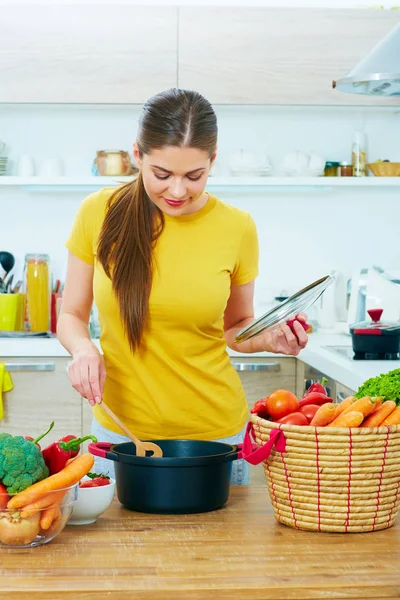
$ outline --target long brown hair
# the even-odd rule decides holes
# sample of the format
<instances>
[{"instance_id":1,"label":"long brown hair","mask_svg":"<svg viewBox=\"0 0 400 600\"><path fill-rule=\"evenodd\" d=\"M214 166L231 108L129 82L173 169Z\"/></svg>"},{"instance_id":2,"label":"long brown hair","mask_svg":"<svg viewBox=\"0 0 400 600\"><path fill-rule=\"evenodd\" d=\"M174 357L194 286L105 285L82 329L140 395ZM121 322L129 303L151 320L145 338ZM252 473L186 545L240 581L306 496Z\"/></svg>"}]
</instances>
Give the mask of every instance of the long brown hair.
<instances>
[{"instance_id":1,"label":"long brown hair","mask_svg":"<svg viewBox=\"0 0 400 600\"><path fill-rule=\"evenodd\" d=\"M112 286L117 298L125 332L132 350L136 350L141 341L148 314L149 300L152 285L153 251L156 241L163 231L164 223L163 212L148 198L140 171L137 179L117 190L111 197L109 201L99 240L97 256L106 274L112 281ZM136 140L141 157L155 149L160 149L168 146L189 147L204 150L212 157L216 149L217 137L217 119L211 104L197 92L174 88L160 93L148 100L143 109Z\"/></svg>"}]
</instances>

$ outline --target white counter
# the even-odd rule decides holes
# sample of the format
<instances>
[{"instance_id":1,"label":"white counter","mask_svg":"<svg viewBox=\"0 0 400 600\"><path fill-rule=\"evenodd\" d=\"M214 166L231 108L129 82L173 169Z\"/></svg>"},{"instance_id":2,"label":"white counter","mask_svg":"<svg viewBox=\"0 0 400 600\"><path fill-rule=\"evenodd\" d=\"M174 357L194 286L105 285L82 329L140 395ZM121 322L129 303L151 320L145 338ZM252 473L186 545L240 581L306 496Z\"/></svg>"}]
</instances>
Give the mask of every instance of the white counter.
<instances>
[{"instance_id":1,"label":"white counter","mask_svg":"<svg viewBox=\"0 0 400 600\"><path fill-rule=\"evenodd\" d=\"M394 361L353 361L324 347L329 346L346 346L351 347L351 339L348 335L333 333L312 333L307 348L301 352L298 358L305 363L322 372L327 376L339 382L350 389L356 390L367 379L400 367L400 360ZM40 338L20 339L0 338L0 362L2 357L68 357L69 355L56 338ZM260 353L251 355L234 352L228 349L229 354L234 357L273 357L277 355L267 353ZM99 347L99 341L95 339L95 344Z\"/></svg>"}]
</instances>

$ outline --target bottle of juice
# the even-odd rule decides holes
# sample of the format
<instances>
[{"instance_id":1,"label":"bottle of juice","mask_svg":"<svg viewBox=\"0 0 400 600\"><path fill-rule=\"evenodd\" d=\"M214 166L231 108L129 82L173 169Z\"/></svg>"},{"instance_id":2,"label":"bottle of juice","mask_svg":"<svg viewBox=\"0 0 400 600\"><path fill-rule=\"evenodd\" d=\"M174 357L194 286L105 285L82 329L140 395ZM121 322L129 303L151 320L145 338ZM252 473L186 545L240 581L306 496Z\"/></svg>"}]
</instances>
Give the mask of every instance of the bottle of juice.
<instances>
[{"instance_id":1,"label":"bottle of juice","mask_svg":"<svg viewBox=\"0 0 400 600\"><path fill-rule=\"evenodd\" d=\"M50 332L51 283L50 259L47 254L27 254L25 257L24 278L26 298L26 315L27 329L32 332Z\"/></svg>"}]
</instances>

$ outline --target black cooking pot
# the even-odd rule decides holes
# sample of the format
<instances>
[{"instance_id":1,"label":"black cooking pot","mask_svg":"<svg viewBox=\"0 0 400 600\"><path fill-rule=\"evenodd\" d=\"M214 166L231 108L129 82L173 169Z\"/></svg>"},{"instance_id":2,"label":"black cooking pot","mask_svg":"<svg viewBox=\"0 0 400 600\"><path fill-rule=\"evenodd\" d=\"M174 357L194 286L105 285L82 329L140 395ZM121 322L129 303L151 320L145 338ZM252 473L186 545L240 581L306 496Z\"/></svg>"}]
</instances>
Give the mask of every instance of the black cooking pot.
<instances>
[{"instance_id":1,"label":"black cooking pot","mask_svg":"<svg viewBox=\"0 0 400 600\"><path fill-rule=\"evenodd\" d=\"M372 321L365 321L355 324L350 327L350 332L352 336L352 343L355 359L397 359L400 351L400 322L393 323L381 321L383 309L371 309L367 311Z\"/></svg>"},{"instance_id":2,"label":"black cooking pot","mask_svg":"<svg viewBox=\"0 0 400 600\"><path fill-rule=\"evenodd\" d=\"M167 514L199 513L211 511L222 507L228 501L233 460L241 458L241 447L218 442L190 440L150 440L162 448L163 458L141 457L136 456L136 446L131 442L113 444L100 442L89 444L89 451L94 455L114 461L118 501L125 507L131 510L148 513Z\"/></svg>"}]
</instances>

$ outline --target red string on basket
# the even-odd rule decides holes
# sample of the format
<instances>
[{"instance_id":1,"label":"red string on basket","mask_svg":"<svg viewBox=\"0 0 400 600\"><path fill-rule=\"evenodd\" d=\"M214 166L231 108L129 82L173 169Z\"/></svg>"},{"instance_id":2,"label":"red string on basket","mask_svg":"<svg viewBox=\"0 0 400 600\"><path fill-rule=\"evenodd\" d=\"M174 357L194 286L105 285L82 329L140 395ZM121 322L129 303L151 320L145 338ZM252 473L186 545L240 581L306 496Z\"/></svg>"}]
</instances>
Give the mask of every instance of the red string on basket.
<instances>
[{"instance_id":1,"label":"red string on basket","mask_svg":"<svg viewBox=\"0 0 400 600\"><path fill-rule=\"evenodd\" d=\"M382 483L383 476L385 468L387 455L387 450L389 435L389 426L387 429L384 450L384 454L382 459L382 463L379 480L377 494L377 501L375 513L373 522L372 527L372 531L376 530L375 529L377 517L380 506L380 499L381 501L380 495Z\"/></svg>"},{"instance_id":2,"label":"red string on basket","mask_svg":"<svg viewBox=\"0 0 400 600\"><path fill-rule=\"evenodd\" d=\"M266 467L271 485L271 492L273 500L275 504L275 507L277 511L277 521L281 521L280 511L279 506L279 504L276 497L273 477L271 477L271 475L270 468L268 464L266 464Z\"/></svg>"},{"instance_id":3,"label":"red string on basket","mask_svg":"<svg viewBox=\"0 0 400 600\"><path fill-rule=\"evenodd\" d=\"M297 528L297 524L296 517L293 504L292 501L292 496L291 492L290 479L287 470L287 468L284 457L285 456L281 455L282 462L284 467L285 475L286 480L288 489L288 495L293 518L293 523L295 528Z\"/></svg>"},{"instance_id":4,"label":"red string on basket","mask_svg":"<svg viewBox=\"0 0 400 600\"><path fill-rule=\"evenodd\" d=\"M319 459L319 442L317 429L315 426L316 451L316 458L317 480L317 500L318 522L318 531L321 531L320 524L321 507L320 504L320 480Z\"/></svg>"},{"instance_id":5,"label":"red string on basket","mask_svg":"<svg viewBox=\"0 0 400 600\"><path fill-rule=\"evenodd\" d=\"M388 517L388 527L390 526L392 518L393 511L396 507L397 505L399 490L400 486L400 482L399 480L397 487L394 502L392 507L390 510Z\"/></svg>"},{"instance_id":6,"label":"red string on basket","mask_svg":"<svg viewBox=\"0 0 400 600\"><path fill-rule=\"evenodd\" d=\"M352 465L352 454L353 450L352 437L351 427L349 430L349 463L348 486L347 509L347 515L345 525L345 532L347 532L349 523L350 515L350 507L351 487Z\"/></svg>"}]
</instances>

